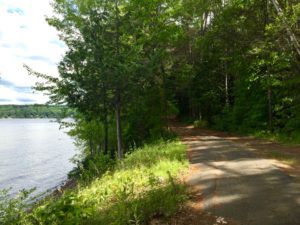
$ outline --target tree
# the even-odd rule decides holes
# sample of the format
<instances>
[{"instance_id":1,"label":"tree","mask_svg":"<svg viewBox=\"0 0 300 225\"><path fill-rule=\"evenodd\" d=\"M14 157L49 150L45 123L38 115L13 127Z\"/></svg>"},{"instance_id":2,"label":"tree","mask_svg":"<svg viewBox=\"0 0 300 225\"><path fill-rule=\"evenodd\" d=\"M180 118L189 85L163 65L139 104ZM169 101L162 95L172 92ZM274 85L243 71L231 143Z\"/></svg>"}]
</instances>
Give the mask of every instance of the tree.
<instances>
[{"instance_id":1,"label":"tree","mask_svg":"<svg viewBox=\"0 0 300 225\"><path fill-rule=\"evenodd\" d=\"M82 114L77 124L90 124L97 133L97 152L114 155L116 148L121 159L124 152L143 144L147 140L162 135L166 119L172 114L177 113L182 117L205 120L212 126L227 129L244 131L266 129L273 131L282 129L299 117L298 109L300 105L297 99L300 93L293 83L300 83L296 75L299 70L299 56L297 52L297 45L299 37L299 4L295 0L279 1L242 0L214 1L203 0L199 1L161 0L146 1L134 0L83 0L55 0L53 6L57 15L48 19L49 24L55 27L60 33L61 38L69 48L59 66L60 77L56 78L43 74L33 73L37 76L44 78L46 82L37 84L36 90L48 91L52 102L67 104ZM112 142L109 136L114 130L116 143ZM90 134L91 139L95 140L95 135ZM89 142L87 135L81 135ZM99 128L94 129L96 123Z\"/></svg>"},{"instance_id":2,"label":"tree","mask_svg":"<svg viewBox=\"0 0 300 225\"><path fill-rule=\"evenodd\" d=\"M162 123L158 122L162 119L164 113L160 106L166 105L167 100L164 96L163 83L161 83L166 72L167 54L170 42L168 36L174 29L175 21L168 25L168 9L161 0L150 3L137 1L82 1L56 0L53 4L57 16L48 19L49 24L59 30L61 40L65 42L69 49L58 67L60 76L56 78L47 75L34 72L28 68L29 73L42 78L47 82L37 84L35 88L38 90L48 92L52 103L67 104L79 112L87 122L96 120L104 131L98 134L103 136L104 153L108 152L108 137L111 121L115 121L118 152L118 157L123 158L122 139L122 132L125 137L125 146L134 146L136 142L141 144L146 139L162 129ZM157 109L153 115L150 105L143 105L144 109L139 109L146 114L142 115L136 108L144 102L156 102ZM133 130L140 127L146 130L139 134ZM142 121L138 117L148 118L149 122ZM139 13L143 13L144 21L139 18ZM137 9L136 14L131 11L132 7ZM121 120L125 117L133 119L126 121ZM162 32L165 28L167 32Z\"/></svg>"}]
</instances>

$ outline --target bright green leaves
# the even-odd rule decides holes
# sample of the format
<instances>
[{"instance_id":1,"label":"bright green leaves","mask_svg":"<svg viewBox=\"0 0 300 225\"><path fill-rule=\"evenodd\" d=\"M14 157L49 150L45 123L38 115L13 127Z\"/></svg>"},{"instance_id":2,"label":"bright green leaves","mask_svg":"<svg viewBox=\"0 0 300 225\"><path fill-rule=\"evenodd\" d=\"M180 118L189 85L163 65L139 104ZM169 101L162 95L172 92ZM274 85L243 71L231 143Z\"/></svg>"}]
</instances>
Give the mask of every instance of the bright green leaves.
<instances>
[{"instance_id":1,"label":"bright green leaves","mask_svg":"<svg viewBox=\"0 0 300 225\"><path fill-rule=\"evenodd\" d=\"M299 70L297 54L294 48L296 42L289 39L291 31L299 40L299 4L292 1L278 1L283 13L278 13L272 1L248 0L209 1L205 0L160 0L148 1L132 0L128 1L64 0L55 0L54 7L59 16L48 19L49 23L61 32L61 39L68 45L69 49L59 66L60 80L51 83L49 79L48 87L53 87L52 99L64 100L89 118L98 120L101 114L100 122L104 124L105 118L109 118L110 129L112 130L116 99L121 99L121 118L125 119L123 131L125 145L131 146L142 142L162 127L162 118L169 116L167 107L185 117L202 118L213 125L216 116L225 112L233 115L229 122L240 126L241 116L248 112L254 115L250 124L254 127L267 122L268 112L273 107L275 112L285 108L287 115L293 106L282 107L284 98L296 99L299 94L293 83L300 83L296 76ZM250 111L248 101L254 106ZM154 103L158 104L154 107L150 107ZM277 119L276 112L273 116Z\"/></svg>"}]
</instances>

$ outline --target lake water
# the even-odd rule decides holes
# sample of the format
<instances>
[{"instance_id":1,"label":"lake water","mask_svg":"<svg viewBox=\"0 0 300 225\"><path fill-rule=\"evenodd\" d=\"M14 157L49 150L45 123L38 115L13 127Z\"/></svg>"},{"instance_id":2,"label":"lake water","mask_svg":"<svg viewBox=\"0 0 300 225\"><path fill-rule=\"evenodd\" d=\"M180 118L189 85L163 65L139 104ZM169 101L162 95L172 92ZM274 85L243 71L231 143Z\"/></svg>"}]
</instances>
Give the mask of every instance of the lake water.
<instances>
[{"instance_id":1,"label":"lake water","mask_svg":"<svg viewBox=\"0 0 300 225\"><path fill-rule=\"evenodd\" d=\"M27 189L37 187L36 193L40 193L53 188L61 184L67 177L68 172L75 166L69 161L77 152L72 139L63 130L59 130L59 124L48 119L0 119L0 189L12 187L12 195L23 188Z\"/></svg>"}]
</instances>

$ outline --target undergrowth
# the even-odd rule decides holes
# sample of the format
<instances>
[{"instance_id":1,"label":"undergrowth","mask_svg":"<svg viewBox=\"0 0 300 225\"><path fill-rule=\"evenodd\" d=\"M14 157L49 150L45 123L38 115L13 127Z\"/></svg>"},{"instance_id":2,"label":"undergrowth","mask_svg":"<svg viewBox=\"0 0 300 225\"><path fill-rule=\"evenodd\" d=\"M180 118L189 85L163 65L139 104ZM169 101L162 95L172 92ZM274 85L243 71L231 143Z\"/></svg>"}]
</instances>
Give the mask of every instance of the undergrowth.
<instances>
[{"instance_id":1,"label":"undergrowth","mask_svg":"<svg viewBox=\"0 0 300 225\"><path fill-rule=\"evenodd\" d=\"M61 196L57 198L53 197L43 201L30 212L23 215L18 221L14 221L14 224L83 224L113 224L117 225L136 224L147 224L152 218L159 217L165 218L170 216L176 211L178 206L185 201L186 197L185 187L179 181L180 174L186 171L188 165L185 154L185 147L177 141L161 141L161 142L143 147L126 156L123 161L119 161L100 177L96 178L88 184L80 183L76 189L67 191ZM91 168L95 169L93 164Z\"/></svg>"},{"instance_id":2,"label":"undergrowth","mask_svg":"<svg viewBox=\"0 0 300 225\"><path fill-rule=\"evenodd\" d=\"M300 133L298 132L291 132L291 133L276 131L277 132L262 131L258 131L251 134L256 137L270 140L289 145L295 145L300 144Z\"/></svg>"}]
</instances>

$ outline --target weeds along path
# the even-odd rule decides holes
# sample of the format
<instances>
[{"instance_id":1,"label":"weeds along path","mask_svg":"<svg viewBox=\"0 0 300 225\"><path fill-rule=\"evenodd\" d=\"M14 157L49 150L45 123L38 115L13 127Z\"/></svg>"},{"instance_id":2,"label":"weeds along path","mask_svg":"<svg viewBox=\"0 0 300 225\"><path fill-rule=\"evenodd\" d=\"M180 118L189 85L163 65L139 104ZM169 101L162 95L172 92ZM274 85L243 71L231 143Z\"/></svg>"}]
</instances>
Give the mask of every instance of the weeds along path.
<instances>
[{"instance_id":1,"label":"weeds along path","mask_svg":"<svg viewBox=\"0 0 300 225\"><path fill-rule=\"evenodd\" d=\"M221 218L223 217L232 221L236 224L247 225L300 225L300 181L298 173L290 174L287 169L283 169L285 165L274 159L268 159L257 153L258 149L247 147L240 137L227 136L222 133L205 130L196 129L175 123L171 127L181 138L184 143L188 145L189 149L188 154L190 162L190 174L187 181L191 188L197 192L196 195L200 196L197 203L194 203L195 207L201 208L201 212L210 213ZM224 224L228 223L222 220L213 224ZM233 141L238 138L240 141Z\"/></svg>"}]
</instances>

